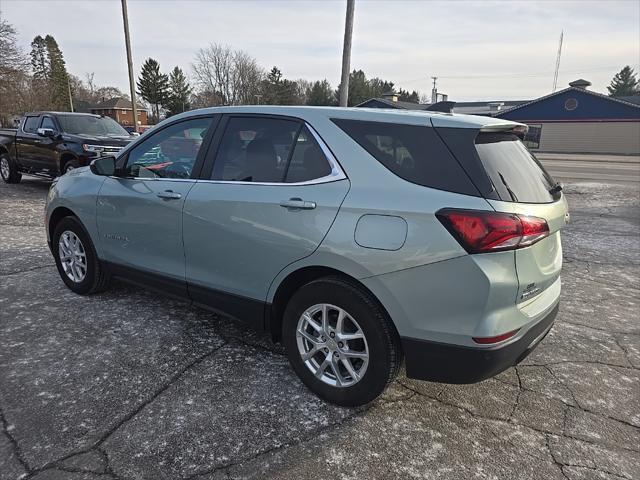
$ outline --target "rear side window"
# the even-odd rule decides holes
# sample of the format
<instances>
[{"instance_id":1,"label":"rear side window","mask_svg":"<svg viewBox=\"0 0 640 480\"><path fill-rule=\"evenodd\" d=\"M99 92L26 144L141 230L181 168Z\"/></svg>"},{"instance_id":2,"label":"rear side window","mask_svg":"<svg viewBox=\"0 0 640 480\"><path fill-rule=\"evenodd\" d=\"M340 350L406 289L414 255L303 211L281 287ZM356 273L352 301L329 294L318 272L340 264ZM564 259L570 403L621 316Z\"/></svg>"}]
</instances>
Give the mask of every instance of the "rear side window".
<instances>
[{"instance_id":1,"label":"rear side window","mask_svg":"<svg viewBox=\"0 0 640 480\"><path fill-rule=\"evenodd\" d=\"M28 133L35 133L38 127L39 119L41 117L35 116L29 116L31 117L26 117L24 125L23 130Z\"/></svg>"},{"instance_id":2,"label":"rear side window","mask_svg":"<svg viewBox=\"0 0 640 480\"><path fill-rule=\"evenodd\" d=\"M501 200L514 202L533 203L550 203L556 199L550 192L556 183L540 163L527 149L517 136L507 133L480 133L476 139L476 148L482 164Z\"/></svg>"},{"instance_id":3,"label":"rear side window","mask_svg":"<svg viewBox=\"0 0 640 480\"><path fill-rule=\"evenodd\" d=\"M432 127L389 123L339 119L331 120L377 160L396 175L412 183L437 189L477 196L481 195Z\"/></svg>"},{"instance_id":4,"label":"rear side window","mask_svg":"<svg viewBox=\"0 0 640 480\"><path fill-rule=\"evenodd\" d=\"M228 122L218 150L214 164L212 179L216 180L267 183L293 183L309 181L331 175L331 168L325 155L306 125L294 120L260 117L231 117Z\"/></svg>"}]
</instances>

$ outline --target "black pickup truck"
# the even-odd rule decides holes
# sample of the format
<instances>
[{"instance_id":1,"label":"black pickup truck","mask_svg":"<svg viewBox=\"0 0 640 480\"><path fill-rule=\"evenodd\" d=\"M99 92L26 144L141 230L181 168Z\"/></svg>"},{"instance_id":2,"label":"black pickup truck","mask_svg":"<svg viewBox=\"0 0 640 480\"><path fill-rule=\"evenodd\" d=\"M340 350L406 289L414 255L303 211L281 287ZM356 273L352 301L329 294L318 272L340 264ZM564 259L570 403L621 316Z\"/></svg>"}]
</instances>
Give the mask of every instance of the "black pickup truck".
<instances>
[{"instance_id":1,"label":"black pickup truck","mask_svg":"<svg viewBox=\"0 0 640 480\"><path fill-rule=\"evenodd\" d=\"M6 183L19 183L23 174L39 175L52 178L63 174L72 169L89 164L92 159L102 155L115 155L135 137L127 131L111 118L92 114L60 112L36 112L26 114L22 119L17 129L0 129L0 175Z\"/></svg>"}]
</instances>

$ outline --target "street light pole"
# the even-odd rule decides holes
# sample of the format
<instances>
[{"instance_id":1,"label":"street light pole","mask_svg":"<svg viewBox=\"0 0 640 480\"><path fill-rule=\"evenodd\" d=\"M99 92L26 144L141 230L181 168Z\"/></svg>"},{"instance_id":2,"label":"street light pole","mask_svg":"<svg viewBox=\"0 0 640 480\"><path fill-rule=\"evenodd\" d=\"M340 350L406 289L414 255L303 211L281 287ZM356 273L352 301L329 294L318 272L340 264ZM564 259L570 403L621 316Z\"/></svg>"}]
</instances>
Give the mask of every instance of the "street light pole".
<instances>
[{"instance_id":1,"label":"street light pole","mask_svg":"<svg viewBox=\"0 0 640 480\"><path fill-rule=\"evenodd\" d=\"M126 50L128 66L128 70L132 108L134 132L138 132L137 110L137 106L133 68L133 64L131 52L129 28L128 19L127 4L126 0L121 0L122 4L122 9L124 28Z\"/></svg>"},{"instance_id":2,"label":"street light pole","mask_svg":"<svg viewBox=\"0 0 640 480\"><path fill-rule=\"evenodd\" d=\"M348 103L349 75L350 71L350 65L351 49L355 0L347 0L347 4L344 39L342 63L342 71L340 89L340 107L346 107Z\"/></svg>"}]
</instances>

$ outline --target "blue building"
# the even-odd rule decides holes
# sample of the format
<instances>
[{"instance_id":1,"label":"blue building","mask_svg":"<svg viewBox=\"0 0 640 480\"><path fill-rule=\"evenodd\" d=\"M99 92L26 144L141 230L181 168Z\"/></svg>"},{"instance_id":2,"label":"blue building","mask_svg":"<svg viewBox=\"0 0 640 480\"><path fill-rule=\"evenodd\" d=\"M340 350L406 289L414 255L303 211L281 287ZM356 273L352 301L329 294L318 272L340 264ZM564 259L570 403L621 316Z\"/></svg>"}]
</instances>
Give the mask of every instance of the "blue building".
<instances>
[{"instance_id":1,"label":"blue building","mask_svg":"<svg viewBox=\"0 0 640 480\"><path fill-rule=\"evenodd\" d=\"M526 102L497 112L492 116L529 124L529 130L526 141L530 149L545 152L631 154L640 155L640 97L613 98L588 90L590 82L581 79L570 83L568 88L531 101Z\"/></svg>"}]
</instances>

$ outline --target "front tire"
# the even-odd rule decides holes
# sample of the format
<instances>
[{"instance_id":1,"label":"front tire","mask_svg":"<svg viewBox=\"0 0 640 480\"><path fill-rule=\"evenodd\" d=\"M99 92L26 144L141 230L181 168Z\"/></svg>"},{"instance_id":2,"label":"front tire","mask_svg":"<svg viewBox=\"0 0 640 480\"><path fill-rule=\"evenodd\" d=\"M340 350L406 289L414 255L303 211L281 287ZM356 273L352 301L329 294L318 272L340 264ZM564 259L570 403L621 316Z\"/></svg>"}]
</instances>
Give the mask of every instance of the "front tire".
<instances>
[{"instance_id":1,"label":"front tire","mask_svg":"<svg viewBox=\"0 0 640 480\"><path fill-rule=\"evenodd\" d=\"M75 159L68 159L64 164L62 168L62 176L70 171L80 167L80 163Z\"/></svg>"},{"instance_id":2,"label":"front tire","mask_svg":"<svg viewBox=\"0 0 640 480\"><path fill-rule=\"evenodd\" d=\"M327 277L307 283L293 295L286 308L283 320L283 341L290 364L306 386L323 399L341 406L352 407L364 405L378 397L397 374L402 361L402 354L398 335L386 313L372 295L361 287L338 277Z\"/></svg>"},{"instance_id":3,"label":"front tire","mask_svg":"<svg viewBox=\"0 0 640 480\"><path fill-rule=\"evenodd\" d=\"M7 153L2 153L0 156L0 175L3 181L8 184L17 183L21 181L22 176L18 169L18 167L16 164Z\"/></svg>"},{"instance_id":4,"label":"front tire","mask_svg":"<svg viewBox=\"0 0 640 480\"><path fill-rule=\"evenodd\" d=\"M107 288L109 283L109 277L99 260L92 242L79 220L75 217L68 216L62 219L56 226L52 239L52 250L60 277L68 288L76 293L83 295L99 292Z\"/></svg>"}]
</instances>

